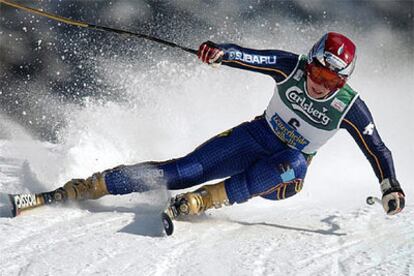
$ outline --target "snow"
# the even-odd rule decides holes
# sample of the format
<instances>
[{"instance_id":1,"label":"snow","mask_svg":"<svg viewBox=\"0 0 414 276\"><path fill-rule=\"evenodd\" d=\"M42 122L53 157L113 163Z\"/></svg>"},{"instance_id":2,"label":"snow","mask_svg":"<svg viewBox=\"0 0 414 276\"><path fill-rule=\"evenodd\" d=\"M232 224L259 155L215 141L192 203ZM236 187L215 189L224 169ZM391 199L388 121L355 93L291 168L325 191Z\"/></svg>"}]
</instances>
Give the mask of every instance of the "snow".
<instances>
[{"instance_id":1,"label":"snow","mask_svg":"<svg viewBox=\"0 0 414 276\"><path fill-rule=\"evenodd\" d=\"M409 165L404 163L412 153L395 141L398 137L391 134L385 135L389 146L394 150L397 170L408 199L405 211L394 217L387 217L379 205L367 206L364 199L368 195L379 195L379 188L367 162L345 133L341 133L320 152L311 166L303 192L289 200L274 202L261 199L253 199L247 203L210 211L204 216L176 222L175 234L170 237L163 236L153 199L161 199L156 195L109 196L98 201L63 207L47 207L29 212L14 219L0 218L0 275L216 275L413 275L414 236L413 205L410 200L413 190L408 177ZM126 152L144 149L143 145L137 149L125 145L136 131L134 124L143 122L137 119L126 121L122 110L112 104L102 108L90 107L90 113L97 115L88 121L89 112L78 118L81 123L91 123L87 129L77 129L76 134L71 132L76 124L69 126L67 143L55 145L34 140L22 129L10 122L5 126L12 134L11 138L0 140L0 191L15 192L51 189L71 177L84 177L96 170L100 170L133 157ZM111 120L103 115L108 107L116 122L124 124L112 126L119 131L124 130L123 136L111 136L100 128L101 120ZM146 135L139 142L156 149L157 136ZM159 141L164 142L161 131ZM381 129L387 134L387 127ZM117 143L119 138L125 143Z\"/></svg>"},{"instance_id":2,"label":"snow","mask_svg":"<svg viewBox=\"0 0 414 276\"><path fill-rule=\"evenodd\" d=\"M0 219L1 275L217 275L409 275L413 274L413 205L409 204L403 213L395 217L387 217L379 206L365 206L362 199L357 208L341 209L334 204L320 204L311 199L298 195L296 199L283 202L271 202L258 199L245 204L209 212L208 215L177 222L175 234L170 237L162 237L155 213L148 216L141 206L127 207L128 199L119 197L107 198L105 207L86 203L79 206L44 208L32 211L14 219ZM352 196L341 200L352 201ZM108 204L116 201L119 206ZM136 201L133 195L130 200Z\"/></svg>"},{"instance_id":3,"label":"snow","mask_svg":"<svg viewBox=\"0 0 414 276\"><path fill-rule=\"evenodd\" d=\"M391 63L386 57L365 63L369 52L362 47L360 54L360 67L351 83L359 90L373 112L377 126L388 147L392 150L399 180L407 195L407 206L401 214L391 217L385 215L380 205L367 206L364 201L368 195L380 196L379 186L370 166L347 133L341 131L318 153L310 167L302 192L288 200L275 202L257 198L243 204L208 211L206 215L175 222L176 231L172 237L164 237L157 213L164 207L168 194L163 192L122 196L108 196L97 201L32 210L14 219L0 218L0 275L279 275L414 275L414 211L411 199L414 193L411 177L413 146L413 125L409 117L414 101L406 87L413 87L411 67L402 65L399 72L378 66L378 62ZM126 84L132 83L128 91L132 105L113 102L101 104L91 102L82 107L67 106L68 125L62 130L60 143L53 144L35 140L24 128L4 117L0 117L0 192L44 191L56 188L71 178L86 177L95 172L124 163L166 159L183 155L213 135L263 112L273 89L273 82L266 77L222 67L217 70L195 63L182 68L172 61L160 63L158 85L142 86L139 72L146 72L143 66L125 70L125 65L111 61L115 72L119 69Z\"/></svg>"}]
</instances>

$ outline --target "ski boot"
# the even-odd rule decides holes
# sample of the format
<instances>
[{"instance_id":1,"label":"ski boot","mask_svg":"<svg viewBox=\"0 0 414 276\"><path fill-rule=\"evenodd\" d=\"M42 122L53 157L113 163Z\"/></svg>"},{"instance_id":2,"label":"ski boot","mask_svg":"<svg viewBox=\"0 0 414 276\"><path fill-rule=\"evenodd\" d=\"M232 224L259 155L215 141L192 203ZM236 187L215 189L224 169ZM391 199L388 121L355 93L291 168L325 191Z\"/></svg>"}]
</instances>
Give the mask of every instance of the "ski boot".
<instances>
[{"instance_id":1,"label":"ski boot","mask_svg":"<svg viewBox=\"0 0 414 276\"><path fill-rule=\"evenodd\" d=\"M45 202L45 204L49 204L61 202L72 201L80 201L90 199L97 199L103 196L108 194L107 188L105 182L103 173L95 173L90 177L86 179L73 179L67 182L64 186L57 189L53 191L44 193L42 194Z\"/></svg>"},{"instance_id":2,"label":"ski boot","mask_svg":"<svg viewBox=\"0 0 414 276\"><path fill-rule=\"evenodd\" d=\"M194 191L178 195L171 199L170 205L166 212L172 219L176 219L178 217L190 215L198 215L209 209L213 208L220 208L224 205L230 205L225 188L224 183L225 182L221 182L213 185L206 185Z\"/></svg>"}]
</instances>

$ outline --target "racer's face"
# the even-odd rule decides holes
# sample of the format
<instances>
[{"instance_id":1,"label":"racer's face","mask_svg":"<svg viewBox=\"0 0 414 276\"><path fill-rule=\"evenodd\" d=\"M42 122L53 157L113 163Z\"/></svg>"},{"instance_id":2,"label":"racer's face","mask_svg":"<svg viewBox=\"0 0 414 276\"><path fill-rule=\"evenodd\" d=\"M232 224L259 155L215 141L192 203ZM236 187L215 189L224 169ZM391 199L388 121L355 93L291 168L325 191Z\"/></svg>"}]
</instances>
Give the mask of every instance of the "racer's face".
<instances>
[{"instance_id":1,"label":"racer's face","mask_svg":"<svg viewBox=\"0 0 414 276\"><path fill-rule=\"evenodd\" d=\"M346 84L346 78L342 77L336 73L315 63L310 63L307 67L307 88L308 92L311 97L319 99L324 97L328 95L329 93L341 88Z\"/></svg>"},{"instance_id":2,"label":"racer's face","mask_svg":"<svg viewBox=\"0 0 414 276\"><path fill-rule=\"evenodd\" d=\"M313 97L311 98L319 99L323 98L328 95L331 91L329 88L327 88L322 84L317 83L312 80L311 78L307 78L307 89L309 96Z\"/></svg>"}]
</instances>

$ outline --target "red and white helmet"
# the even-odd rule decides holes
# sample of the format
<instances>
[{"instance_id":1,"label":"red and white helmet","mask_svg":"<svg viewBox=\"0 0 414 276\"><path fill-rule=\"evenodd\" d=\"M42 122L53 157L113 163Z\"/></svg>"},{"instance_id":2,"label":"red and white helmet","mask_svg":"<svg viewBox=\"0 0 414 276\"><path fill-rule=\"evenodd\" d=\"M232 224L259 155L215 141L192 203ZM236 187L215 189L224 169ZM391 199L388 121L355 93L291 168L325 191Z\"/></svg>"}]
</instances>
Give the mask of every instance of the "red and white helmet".
<instances>
[{"instance_id":1,"label":"red and white helmet","mask_svg":"<svg viewBox=\"0 0 414 276\"><path fill-rule=\"evenodd\" d=\"M332 32L328 32L313 46L309 53L308 58L308 64L315 62L315 60L321 65L335 72L341 76L345 78L349 78L353 71L355 66L356 58L356 46L350 39L343 35L338 33Z\"/></svg>"}]
</instances>

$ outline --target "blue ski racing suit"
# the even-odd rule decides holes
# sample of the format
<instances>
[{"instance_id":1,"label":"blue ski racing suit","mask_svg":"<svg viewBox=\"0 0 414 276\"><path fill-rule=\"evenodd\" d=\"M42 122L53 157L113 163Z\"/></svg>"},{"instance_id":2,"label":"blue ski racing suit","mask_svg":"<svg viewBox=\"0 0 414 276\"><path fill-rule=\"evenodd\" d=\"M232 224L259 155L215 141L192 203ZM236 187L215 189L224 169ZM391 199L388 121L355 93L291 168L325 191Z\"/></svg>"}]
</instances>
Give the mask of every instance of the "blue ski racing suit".
<instances>
[{"instance_id":1,"label":"blue ski racing suit","mask_svg":"<svg viewBox=\"0 0 414 276\"><path fill-rule=\"evenodd\" d=\"M152 188L148 184L149 176L157 178L171 190L188 188L212 180L225 178L224 185L230 204L244 202L255 196L261 196L268 199L278 200L293 196L301 190L308 166L317 149L322 145L339 129L346 129L356 142L370 163L379 181L396 179L391 153L384 144L376 128L370 111L357 92L347 85L321 100L312 99L307 93L306 88L307 76L305 72L306 56L278 50L257 50L244 48L233 44L220 44L220 48L225 53L221 61L223 65L268 75L275 80L276 88L274 95L264 114L217 135L198 147L192 152L183 157L161 162L145 162L129 166L120 166L105 172L105 183L110 194L125 194L133 192L143 192Z\"/></svg>"}]
</instances>

